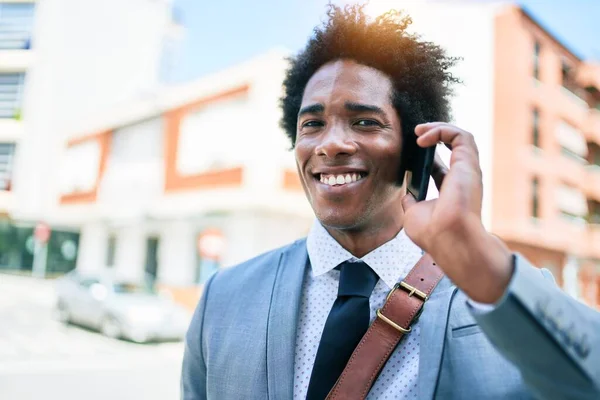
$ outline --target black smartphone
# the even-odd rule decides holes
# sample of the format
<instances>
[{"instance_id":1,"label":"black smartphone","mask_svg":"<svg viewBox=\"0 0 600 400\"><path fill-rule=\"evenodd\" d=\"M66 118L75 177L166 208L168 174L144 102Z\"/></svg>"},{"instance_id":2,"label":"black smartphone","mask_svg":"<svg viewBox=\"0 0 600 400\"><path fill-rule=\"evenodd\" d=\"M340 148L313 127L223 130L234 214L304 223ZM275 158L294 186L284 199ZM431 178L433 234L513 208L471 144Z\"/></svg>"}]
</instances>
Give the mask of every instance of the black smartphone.
<instances>
[{"instance_id":1,"label":"black smartphone","mask_svg":"<svg viewBox=\"0 0 600 400\"><path fill-rule=\"evenodd\" d=\"M407 154L403 155L406 161L403 165L403 169L405 172L404 179L407 183L407 190L414 196L417 201L422 201L426 199L430 176L433 168L436 146L425 148L418 146L415 141L414 145L406 149Z\"/></svg>"}]
</instances>

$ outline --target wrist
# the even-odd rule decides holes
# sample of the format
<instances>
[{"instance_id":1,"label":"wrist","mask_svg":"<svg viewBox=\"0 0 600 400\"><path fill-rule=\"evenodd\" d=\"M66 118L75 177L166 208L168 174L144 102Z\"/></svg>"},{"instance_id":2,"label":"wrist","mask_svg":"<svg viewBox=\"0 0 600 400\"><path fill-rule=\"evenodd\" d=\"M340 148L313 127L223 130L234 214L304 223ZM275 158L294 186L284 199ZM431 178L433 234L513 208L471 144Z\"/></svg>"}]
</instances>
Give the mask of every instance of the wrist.
<instances>
[{"instance_id":1,"label":"wrist","mask_svg":"<svg viewBox=\"0 0 600 400\"><path fill-rule=\"evenodd\" d=\"M463 290L472 300L480 303L491 304L495 304L502 298L508 287L513 273L513 268L512 253L504 243L497 237L487 232L482 226L482 232L479 233L479 237L468 245L471 250L471 256L467 262L471 264L466 269L471 271L472 276L465 283Z\"/></svg>"},{"instance_id":2,"label":"wrist","mask_svg":"<svg viewBox=\"0 0 600 400\"><path fill-rule=\"evenodd\" d=\"M480 220L473 219L462 224L461 229L457 229L452 232L448 232L442 237L438 238L432 247L437 249L436 254L432 254L452 281L475 302L489 304L494 304L502 298L510 282L513 270L512 261L512 253L504 243L498 238L486 231Z\"/></svg>"}]
</instances>

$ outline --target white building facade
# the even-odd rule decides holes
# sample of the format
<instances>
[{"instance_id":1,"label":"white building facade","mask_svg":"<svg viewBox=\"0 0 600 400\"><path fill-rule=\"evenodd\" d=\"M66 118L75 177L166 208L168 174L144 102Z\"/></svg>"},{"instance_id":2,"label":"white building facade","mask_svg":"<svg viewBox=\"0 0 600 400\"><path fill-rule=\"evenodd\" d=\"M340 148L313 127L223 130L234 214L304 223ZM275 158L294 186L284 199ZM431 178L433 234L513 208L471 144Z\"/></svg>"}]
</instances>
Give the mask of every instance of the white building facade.
<instances>
[{"instance_id":1,"label":"white building facade","mask_svg":"<svg viewBox=\"0 0 600 400\"><path fill-rule=\"evenodd\" d=\"M165 89L153 99L133 102L87 120L70 134L62 178L61 205L56 218L81 226L81 240L77 268L86 271L113 269L118 275L139 279L150 273L159 284L179 287L194 286L205 281L216 268L230 266L269 250L286 244L306 235L314 217L299 183L289 140L279 126L281 85L286 65L283 52L275 51L183 86Z\"/></svg>"},{"instance_id":2,"label":"white building facade","mask_svg":"<svg viewBox=\"0 0 600 400\"><path fill-rule=\"evenodd\" d=\"M79 227L56 217L60 194L60 172L63 161L65 137L70 121L132 99L151 96L159 83L162 62L161 53L172 26L172 0L44 0L0 0L0 243L0 270L28 272L36 263L49 272L61 273L71 268L77 256ZM42 224L52 231L48 242L35 243L34 228Z\"/></svg>"}]
</instances>

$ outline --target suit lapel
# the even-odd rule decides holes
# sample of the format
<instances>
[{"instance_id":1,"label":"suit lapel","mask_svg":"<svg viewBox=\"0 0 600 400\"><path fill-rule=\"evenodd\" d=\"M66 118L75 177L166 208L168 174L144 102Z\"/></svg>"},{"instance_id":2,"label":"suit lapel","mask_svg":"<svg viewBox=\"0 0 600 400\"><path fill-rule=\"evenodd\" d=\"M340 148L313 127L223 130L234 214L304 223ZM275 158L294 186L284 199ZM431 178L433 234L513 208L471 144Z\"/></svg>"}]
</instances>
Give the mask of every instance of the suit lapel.
<instances>
[{"instance_id":1,"label":"suit lapel","mask_svg":"<svg viewBox=\"0 0 600 400\"><path fill-rule=\"evenodd\" d=\"M429 300L425 303L425 307L422 314L419 319L420 333L419 371L418 384L418 398L428 400L433 398L437 384L441 363L449 312L449 306L453 295L457 289L446 276L438 285Z\"/></svg>"},{"instance_id":2,"label":"suit lapel","mask_svg":"<svg viewBox=\"0 0 600 400\"><path fill-rule=\"evenodd\" d=\"M282 253L278 265L272 293L267 330L267 378L269 398L275 400L286 400L293 398L294 359L298 314L305 271L308 263L306 244L305 240L297 242Z\"/></svg>"}]
</instances>

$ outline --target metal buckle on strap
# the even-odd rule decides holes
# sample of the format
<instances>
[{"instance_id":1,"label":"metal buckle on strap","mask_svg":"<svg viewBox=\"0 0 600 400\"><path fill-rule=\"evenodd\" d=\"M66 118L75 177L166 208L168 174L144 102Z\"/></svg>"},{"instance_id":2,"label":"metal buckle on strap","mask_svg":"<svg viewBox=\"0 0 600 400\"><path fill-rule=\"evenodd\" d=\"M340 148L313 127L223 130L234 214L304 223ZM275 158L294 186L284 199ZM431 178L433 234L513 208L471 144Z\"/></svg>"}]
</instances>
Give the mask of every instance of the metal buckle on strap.
<instances>
[{"instance_id":1,"label":"metal buckle on strap","mask_svg":"<svg viewBox=\"0 0 600 400\"><path fill-rule=\"evenodd\" d=\"M427 301L428 297L427 294L412 286L403 281L399 282L401 283L395 285L402 288L409 292L409 297L415 295L419 298L424 302Z\"/></svg>"},{"instance_id":2,"label":"metal buckle on strap","mask_svg":"<svg viewBox=\"0 0 600 400\"><path fill-rule=\"evenodd\" d=\"M381 309L378 309L376 313L378 318L382 319L385 322L397 330L404 334L407 334L411 332L411 327L408 327L408 329L405 329L400 326L388 318L384 316L381 312Z\"/></svg>"},{"instance_id":3,"label":"metal buckle on strap","mask_svg":"<svg viewBox=\"0 0 600 400\"><path fill-rule=\"evenodd\" d=\"M427 294L412 286L403 281L397 283L388 294L386 298L386 303L394 292L398 289L402 289L408 292L408 296L411 297L414 295L424 302L428 300ZM381 319L389 325L404 334L408 334L412 330L411 326L406 329L400 326L385 316L379 308L376 313L377 317ZM422 311L423 307L421 307L417 315L413 320L413 322L417 320L420 315Z\"/></svg>"},{"instance_id":4,"label":"metal buckle on strap","mask_svg":"<svg viewBox=\"0 0 600 400\"><path fill-rule=\"evenodd\" d=\"M427 294L412 286L403 281L397 283L388 294L386 298L386 302L387 302L396 289L403 289L408 292L408 296L410 297L414 295L424 302L428 300L428 298Z\"/></svg>"}]
</instances>

